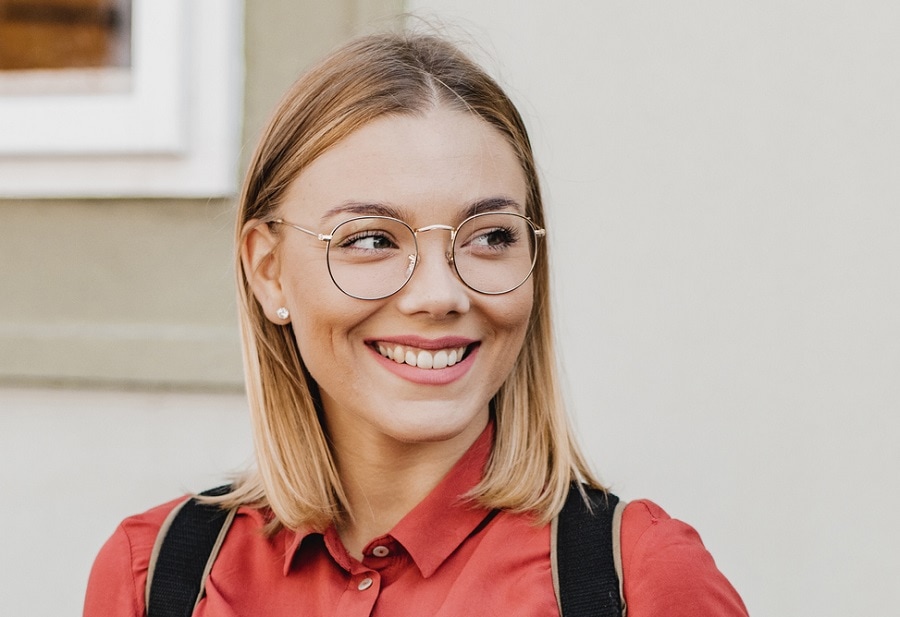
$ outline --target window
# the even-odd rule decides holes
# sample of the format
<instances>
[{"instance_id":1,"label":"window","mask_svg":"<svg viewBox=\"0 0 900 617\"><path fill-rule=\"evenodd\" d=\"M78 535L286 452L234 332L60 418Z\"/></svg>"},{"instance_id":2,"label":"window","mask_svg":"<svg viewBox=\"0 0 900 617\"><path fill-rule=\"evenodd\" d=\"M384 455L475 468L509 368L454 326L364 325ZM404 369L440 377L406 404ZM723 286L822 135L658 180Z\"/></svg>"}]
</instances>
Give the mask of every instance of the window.
<instances>
[{"instance_id":1,"label":"window","mask_svg":"<svg viewBox=\"0 0 900 617\"><path fill-rule=\"evenodd\" d=\"M215 196L232 194L236 187L242 72L240 0L0 0L0 133L0 197Z\"/></svg>"},{"instance_id":2,"label":"window","mask_svg":"<svg viewBox=\"0 0 900 617\"><path fill-rule=\"evenodd\" d=\"M113 69L126 73L131 66L131 0L0 0L0 71L6 72L7 81L12 83L11 93L28 91L29 86L42 83L40 78L47 71L81 71L89 73ZM22 77L23 88L16 89L16 76ZM91 79L85 79L79 83L91 84ZM74 85L80 80L65 80ZM35 88L34 92L41 93L41 88Z\"/></svg>"}]
</instances>

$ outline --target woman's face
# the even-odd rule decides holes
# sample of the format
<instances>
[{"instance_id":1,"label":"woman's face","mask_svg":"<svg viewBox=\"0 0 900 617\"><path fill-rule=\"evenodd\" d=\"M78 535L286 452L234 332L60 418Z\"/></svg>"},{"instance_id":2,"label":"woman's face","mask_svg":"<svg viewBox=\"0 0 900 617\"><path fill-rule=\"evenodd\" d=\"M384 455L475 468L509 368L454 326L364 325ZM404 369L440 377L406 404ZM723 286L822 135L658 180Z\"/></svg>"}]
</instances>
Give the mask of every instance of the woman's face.
<instances>
[{"instance_id":1,"label":"woman's face","mask_svg":"<svg viewBox=\"0 0 900 617\"><path fill-rule=\"evenodd\" d=\"M439 230L418 233L419 257L412 279L397 293L382 300L357 300L339 291L328 274L324 241L282 225L274 260L280 303L287 307L302 359L319 387L328 431L335 442L362 446L454 441L470 444L487 424L490 401L508 375L522 347L533 300L532 280L506 295L482 295L464 286L448 263L449 231ZM501 209L525 214L526 179L514 151L497 130L472 114L438 107L423 114L386 116L363 126L319 157L291 183L279 215L285 220L320 233L328 233L338 224L354 216L390 214L416 228L437 224L455 227L474 211ZM442 368L422 368L418 364L450 364L456 355L456 364Z\"/></svg>"}]
</instances>

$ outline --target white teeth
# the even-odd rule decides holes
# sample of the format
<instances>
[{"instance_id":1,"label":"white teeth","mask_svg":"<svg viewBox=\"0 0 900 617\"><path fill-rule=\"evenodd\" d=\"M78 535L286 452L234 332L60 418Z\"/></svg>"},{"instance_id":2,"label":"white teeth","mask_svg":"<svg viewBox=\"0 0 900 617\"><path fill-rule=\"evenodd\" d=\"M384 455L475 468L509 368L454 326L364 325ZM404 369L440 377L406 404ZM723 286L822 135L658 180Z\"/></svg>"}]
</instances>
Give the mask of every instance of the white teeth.
<instances>
[{"instance_id":1,"label":"white teeth","mask_svg":"<svg viewBox=\"0 0 900 617\"><path fill-rule=\"evenodd\" d=\"M432 354L428 352L423 350L418 353L416 361L416 365L420 368L427 369L433 368L434 362L434 358Z\"/></svg>"},{"instance_id":2,"label":"white teeth","mask_svg":"<svg viewBox=\"0 0 900 617\"><path fill-rule=\"evenodd\" d=\"M453 365L462 360L465 350L465 346L457 348L442 349L435 352L396 345L392 347L380 343L375 346L381 355L400 364L404 364L424 369L442 369Z\"/></svg>"},{"instance_id":3,"label":"white teeth","mask_svg":"<svg viewBox=\"0 0 900 617\"><path fill-rule=\"evenodd\" d=\"M432 368L436 369L440 369L445 368L448 364L448 359L449 357L447 352L443 350L440 350L434 354Z\"/></svg>"}]
</instances>

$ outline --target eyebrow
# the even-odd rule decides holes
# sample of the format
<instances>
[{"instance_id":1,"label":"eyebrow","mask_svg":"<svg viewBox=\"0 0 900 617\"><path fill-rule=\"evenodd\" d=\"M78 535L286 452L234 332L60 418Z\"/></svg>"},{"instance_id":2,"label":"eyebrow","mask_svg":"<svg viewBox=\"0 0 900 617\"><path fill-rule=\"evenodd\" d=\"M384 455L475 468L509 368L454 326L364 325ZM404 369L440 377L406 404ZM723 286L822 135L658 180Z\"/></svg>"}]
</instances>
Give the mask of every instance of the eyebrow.
<instances>
[{"instance_id":1,"label":"eyebrow","mask_svg":"<svg viewBox=\"0 0 900 617\"><path fill-rule=\"evenodd\" d=\"M325 212L321 218L322 222L339 214L369 215L384 216L396 218L401 218L401 214L399 210L387 204L375 202L356 202L350 201L334 207Z\"/></svg>"},{"instance_id":2,"label":"eyebrow","mask_svg":"<svg viewBox=\"0 0 900 617\"><path fill-rule=\"evenodd\" d=\"M482 212L490 212L512 209L524 215L524 208L518 202L513 199L505 197L492 197L473 202L464 212L462 218L466 218Z\"/></svg>"},{"instance_id":3,"label":"eyebrow","mask_svg":"<svg viewBox=\"0 0 900 617\"><path fill-rule=\"evenodd\" d=\"M402 210L385 203L375 202L360 202L350 201L334 207L325 212L321 218L323 222L339 214L348 214L364 216L383 216L395 218L401 220L407 220ZM498 196L478 200L463 208L460 213L460 221L479 213L499 211L511 209L524 214L524 207L512 198Z\"/></svg>"}]
</instances>

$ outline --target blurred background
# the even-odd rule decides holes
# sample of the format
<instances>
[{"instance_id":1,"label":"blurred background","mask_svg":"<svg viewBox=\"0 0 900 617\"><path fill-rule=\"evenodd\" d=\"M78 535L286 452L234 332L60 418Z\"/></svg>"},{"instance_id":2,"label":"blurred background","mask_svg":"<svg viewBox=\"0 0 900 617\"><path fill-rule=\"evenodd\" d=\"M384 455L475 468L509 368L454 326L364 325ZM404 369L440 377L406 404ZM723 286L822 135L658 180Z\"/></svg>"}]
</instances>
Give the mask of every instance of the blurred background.
<instances>
[{"instance_id":1,"label":"blurred background","mask_svg":"<svg viewBox=\"0 0 900 617\"><path fill-rule=\"evenodd\" d=\"M889 614L900 601L900 533L892 521L900 500L893 488L900 457L900 5L891 1L597 2L337 0L327 3L291 0L0 0L0 463L5 468L0 516L0 614L78 615L92 558L122 518L188 491L211 487L252 460L242 382L232 276L232 210L242 171L266 116L295 76L313 60L351 35L389 24L404 13L460 42L500 80L519 106L531 131L547 198L561 364L578 433L600 476L624 499L647 497L695 527L754 615Z\"/></svg>"}]
</instances>

